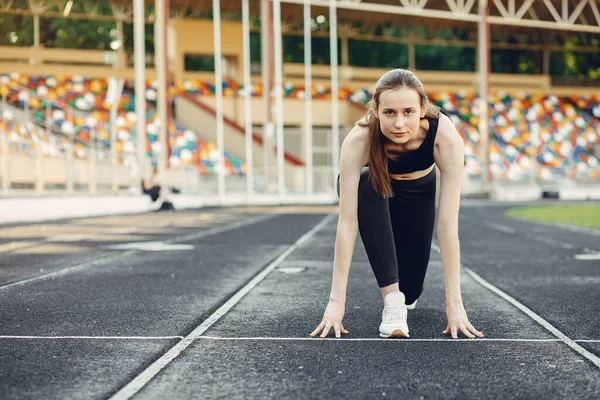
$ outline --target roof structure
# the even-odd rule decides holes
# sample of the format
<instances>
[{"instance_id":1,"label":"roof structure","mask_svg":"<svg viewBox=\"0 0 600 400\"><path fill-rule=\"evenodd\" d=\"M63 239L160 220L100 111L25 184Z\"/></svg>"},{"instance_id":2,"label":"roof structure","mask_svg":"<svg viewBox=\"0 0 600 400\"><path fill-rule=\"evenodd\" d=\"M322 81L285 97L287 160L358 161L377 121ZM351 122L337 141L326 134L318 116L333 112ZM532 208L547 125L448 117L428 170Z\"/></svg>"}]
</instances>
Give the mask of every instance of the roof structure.
<instances>
[{"instance_id":1,"label":"roof structure","mask_svg":"<svg viewBox=\"0 0 600 400\"><path fill-rule=\"evenodd\" d=\"M457 27L476 24L480 19L478 7L479 0L336 0L338 24L352 25L359 21L362 27L370 27L378 25L400 24L404 26L447 27ZM600 34L600 0L487 0L489 4L489 22L492 28L513 31L545 31L549 30ZM37 15L48 17L61 17L132 22L133 0L0 0L0 14ZM212 14L213 0L169 0L172 18L196 18L207 17ZM290 26L302 26L302 6L305 0L281 0L282 19ZM241 14L241 1L221 1L222 19ZM310 0L313 15L326 14L330 4L330 0ZM251 15L259 15L261 0L249 0ZM154 17L154 0L146 0L147 11L146 16L150 22Z\"/></svg>"},{"instance_id":2,"label":"roof structure","mask_svg":"<svg viewBox=\"0 0 600 400\"><path fill-rule=\"evenodd\" d=\"M547 48L560 46L566 35L577 35L580 50L596 52L598 47L592 44L592 38L600 39L600 0L487 0L489 7L490 39L496 46L531 45ZM478 6L481 0L336 0L336 9L339 36L371 39L375 29L382 26L396 26L404 29L427 28L437 38L435 32L449 28L461 33L457 42L473 43L477 36L477 23L480 19ZM0 0L0 14L33 15L48 18L61 17L121 22L133 22L133 0ZM168 0L172 18L211 18L213 5L213 0ZM303 5L306 0L280 0L283 32L303 31ZM239 20L241 16L241 1L229 1L221 0L221 20ZM328 16L330 0L310 0L313 19L320 15ZM154 0L145 0L147 22L154 22ZM251 15L260 16L260 0L248 0ZM457 40L445 38L447 43Z\"/></svg>"}]
</instances>

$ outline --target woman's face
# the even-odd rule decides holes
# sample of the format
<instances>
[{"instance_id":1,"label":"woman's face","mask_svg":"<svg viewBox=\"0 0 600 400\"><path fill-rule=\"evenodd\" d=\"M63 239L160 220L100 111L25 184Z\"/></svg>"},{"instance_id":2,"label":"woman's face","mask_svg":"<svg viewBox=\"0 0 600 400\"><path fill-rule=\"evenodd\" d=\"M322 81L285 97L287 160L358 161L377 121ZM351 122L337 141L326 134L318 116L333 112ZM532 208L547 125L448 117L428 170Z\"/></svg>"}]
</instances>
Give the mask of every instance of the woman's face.
<instances>
[{"instance_id":1,"label":"woman's face","mask_svg":"<svg viewBox=\"0 0 600 400\"><path fill-rule=\"evenodd\" d=\"M396 144L405 144L411 139L417 137L420 125L420 120L425 114L425 107L421 107L421 102L419 93L414 89L406 87L396 89L392 89L382 92L380 96L379 108L375 110L380 122L380 127L383 135Z\"/></svg>"}]
</instances>

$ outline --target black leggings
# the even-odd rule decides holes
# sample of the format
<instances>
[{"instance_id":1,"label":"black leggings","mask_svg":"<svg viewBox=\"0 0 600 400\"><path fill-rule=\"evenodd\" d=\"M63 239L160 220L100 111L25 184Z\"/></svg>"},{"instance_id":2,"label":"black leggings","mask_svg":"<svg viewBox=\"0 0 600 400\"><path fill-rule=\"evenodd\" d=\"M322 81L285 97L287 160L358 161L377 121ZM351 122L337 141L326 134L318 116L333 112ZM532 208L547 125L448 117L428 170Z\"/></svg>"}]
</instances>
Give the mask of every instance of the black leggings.
<instances>
[{"instance_id":1,"label":"black leggings","mask_svg":"<svg viewBox=\"0 0 600 400\"><path fill-rule=\"evenodd\" d=\"M400 290L406 296L406 304L412 304L423 293L423 285L430 255L435 218L436 177L435 168L426 176L413 180L392 180L392 186L395 196L389 199L385 199L375 192L368 177L368 166L361 171L358 195L358 221L360 234L379 287L384 287L398 282Z\"/></svg>"}]
</instances>

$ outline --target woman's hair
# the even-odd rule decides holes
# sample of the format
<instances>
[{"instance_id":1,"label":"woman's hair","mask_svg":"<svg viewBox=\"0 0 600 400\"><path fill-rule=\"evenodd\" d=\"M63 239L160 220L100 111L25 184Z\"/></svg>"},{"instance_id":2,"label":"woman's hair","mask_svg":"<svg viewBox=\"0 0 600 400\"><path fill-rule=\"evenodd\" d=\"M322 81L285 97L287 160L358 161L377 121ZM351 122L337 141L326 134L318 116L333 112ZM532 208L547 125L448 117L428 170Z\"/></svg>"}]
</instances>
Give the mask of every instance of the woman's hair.
<instances>
[{"instance_id":1,"label":"woman's hair","mask_svg":"<svg viewBox=\"0 0 600 400\"><path fill-rule=\"evenodd\" d=\"M406 87L413 89L419 94L421 106L427 106L425 118L439 118L440 114L439 108L430 104L422 83L412 72L404 69L393 69L384 74L377 82L374 95L367 105L368 109L366 113L357 123L360 126L369 127L369 177L376 192L385 198L389 198L394 196L389 175L387 162L388 158L387 150L385 146L387 139L382 133L379 120L374 110L379 108L381 95L385 91L398 89Z\"/></svg>"}]
</instances>

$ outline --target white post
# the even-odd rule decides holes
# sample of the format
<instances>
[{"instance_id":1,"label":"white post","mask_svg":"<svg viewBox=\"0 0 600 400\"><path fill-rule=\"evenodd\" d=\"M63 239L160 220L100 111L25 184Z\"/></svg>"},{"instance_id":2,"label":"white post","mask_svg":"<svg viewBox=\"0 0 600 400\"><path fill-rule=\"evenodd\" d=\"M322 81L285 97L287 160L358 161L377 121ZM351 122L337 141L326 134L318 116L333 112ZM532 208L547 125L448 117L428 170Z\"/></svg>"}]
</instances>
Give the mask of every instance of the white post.
<instances>
[{"instance_id":1,"label":"white post","mask_svg":"<svg viewBox=\"0 0 600 400\"><path fill-rule=\"evenodd\" d=\"M147 171L145 171L146 133L146 127L145 70L146 66L145 59L145 21L144 10L145 4L144 0L134 0L134 58L135 80L135 104L136 120L137 142L137 157L139 177L139 181L143 180Z\"/></svg>"},{"instance_id":2,"label":"white post","mask_svg":"<svg viewBox=\"0 0 600 400\"><path fill-rule=\"evenodd\" d=\"M90 172L89 181L89 194L96 194L97 192L97 157L97 132L95 128L90 131L89 161Z\"/></svg>"},{"instance_id":3,"label":"white post","mask_svg":"<svg viewBox=\"0 0 600 400\"><path fill-rule=\"evenodd\" d=\"M2 194L8 192L8 152L8 132L0 132L0 147L2 151L2 157L0 160L0 168L2 172L2 182L0 182L2 189ZM6 96L5 92L8 92L8 87L3 86L0 90L2 90L2 108L0 111L0 121L4 121L4 112L6 109Z\"/></svg>"},{"instance_id":4,"label":"white post","mask_svg":"<svg viewBox=\"0 0 600 400\"><path fill-rule=\"evenodd\" d=\"M117 176L117 170L118 164L116 146L117 139L116 114L116 107L113 105L110 112L110 147L111 169L111 193L115 195L118 191Z\"/></svg>"},{"instance_id":5,"label":"white post","mask_svg":"<svg viewBox=\"0 0 600 400\"><path fill-rule=\"evenodd\" d=\"M272 193L272 172L273 140L272 107L272 79L272 31L271 27L272 23L271 7L272 5L270 0L261 0L261 49L263 93L264 120L263 125L263 170L265 185L265 192Z\"/></svg>"},{"instance_id":6,"label":"white post","mask_svg":"<svg viewBox=\"0 0 600 400\"><path fill-rule=\"evenodd\" d=\"M37 49L40 45L40 17L39 10L35 9L37 10L34 10L33 20L34 24L33 25L34 41L33 46ZM34 64L38 61L34 58L30 58L29 61L30 64Z\"/></svg>"},{"instance_id":7,"label":"white post","mask_svg":"<svg viewBox=\"0 0 600 400\"><path fill-rule=\"evenodd\" d=\"M35 145L35 192L39 194L43 192L44 188L43 173L42 174L43 168L42 159L43 155L41 146L42 142L42 137L36 131L35 136L32 133L32 140ZM37 139L33 139L34 137Z\"/></svg>"},{"instance_id":8,"label":"white post","mask_svg":"<svg viewBox=\"0 0 600 400\"><path fill-rule=\"evenodd\" d=\"M332 106L332 166L333 172L332 189L335 194L336 192L336 183L339 172L339 138L340 134L339 123L339 119L338 78L338 64L337 25L336 0L330 0L329 4L330 24L330 54L331 76Z\"/></svg>"},{"instance_id":9,"label":"white post","mask_svg":"<svg viewBox=\"0 0 600 400\"><path fill-rule=\"evenodd\" d=\"M546 75L550 75L550 50L545 49L544 51L543 49L543 74Z\"/></svg>"},{"instance_id":10,"label":"white post","mask_svg":"<svg viewBox=\"0 0 600 400\"><path fill-rule=\"evenodd\" d=\"M118 193L118 188L117 176L118 174L118 155L116 149L117 138L118 140L116 121L117 123L119 101L122 95L125 80L121 79L110 78L109 89L107 96L107 100L111 104L110 117L111 141L111 169L112 173L111 188L112 193Z\"/></svg>"},{"instance_id":11,"label":"white post","mask_svg":"<svg viewBox=\"0 0 600 400\"><path fill-rule=\"evenodd\" d=\"M250 47L249 5L247 0L242 0L243 26L243 53L244 75L244 84L245 126L245 147L246 163L247 169L246 171L247 183L246 187L248 199L254 194L254 176L253 163L252 132L251 105L251 100Z\"/></svg>"},{"instance_id":12,"label":"white post","mask_svg":"<svg viewBox=\"0 0 600 400\"><path fill-rule=\"evenodd\" d=\"M72 194L74 189L74 131L71 130L68 134L68 141L66 145L66 161L67 167L66 171L67 177L67 182L66 191L68 194ZM65 119L69 121L69 117L68 119L67 116L69 113L71 116L70 121L72 125L74 122L74 113L72 108L68 107L66 111L68 114L67 114Z\"/></svg>"},{"instance_id":13,"label":"white post","mask_svg":"<svg viewBox=\"0 0 600 400\"><path fill-rule=\"evenodd\" d=\"M216 88L216 112L217 134L217 147L219 152L218 171L218 190L219 200L221 204L225 201L225 180L224 147L224 126L223 111L222 68L221 32L220 21L220 0L213 0L213 21L214 43L215 70Z\"/></svg>"},{"instance_id":14,"label":"white post","mask_svg":"<svg viewBox=\"0 0 600 400\"><path fill-rule=\"evenodd\" d=\"M26 126L29 123L30 119L30 89L26 87L25 89L25 93L26 95L24 101L24 120Z\"/></svg>"},{"instance_id":15,"label":"white post","mask_svg":"<svg viewBox=\"0 0 600 400\"><path fill-rule=\"evenodd\" d=\"M9 158L10 156L9 151L8 132L0 132L0 144L2 152L1 155L1 163L0 165L2 173L1 187L4 194L8 192L9 181L8 180L8 172ZM2 87L2 108L0 112L0 121L4 120L4 113L6 109L8 87Z\"/></svg>"},{"instance_id":16,"label":"white post","mask_svg":"<svg viewBox=\"0 0 600 400\"><path fill-rule=\"evenodd\" d=\"M416 71L416 59L415 48L415 44L411 42L411 43L408 44L408 69L412 71Z\"/></svg>"},{"instance_id":17,"label":"white post","mask_svg":"<svg viewBox=\"0 0 600 400\"><path fill-rule=\"evenodd\" d=\"M127 68L125 55L124 50L124 36L123 32L124 28L124 24L122 19L118 19L116 22L117 35L117 39L119 43L119 46L116 51L116 67L122 69Z\"/></svg>"},{"instance_id":18,"label":"white post","mask_svg":"<svg viewBox=\"0 0 600 400\"><path fill-rule=\"evenodd\" d=\"M2 191L5 195L8 191L9 182L8 179L9 151L9 146L8 141L7 132L0 132L0 144L2 152L1 154L2 156L1 161L2 179L1 183Z\"/></svg>"},{"instance_id":19,"label":"white post","mask_svg":"<svg viewBox=\"0 0 600 400\"><path fill-rule=\"evenodd\" d=\"M314 192L313 149L312 114L312 53L311 32L312 32L310 0L305 0L304 5L304 52L305 74L305 162L306 184L306 193L311 196Z\"/></svg>"},{"instance_id":20,"label":"white post","mask_svg":"<svg viewBox=\"0 0 600 400\"><path fill-rule=\"evenodd\" d=\"M160 151L158 159L158 175L161 188L160 195L163 201L166 201L168 192L167 183L167 170L166 172L168 153L167 118L166 67L165 62L166 57L165 44L165 0L155 0L155 21L154 32L155 54L155 65L157 74L158 90L157 103L159 122L158 140L160 144Z\"/></svg>"},{"instance_id":21,"label":"white post","mask_svg":"<svg viewBox=\"0 0 600 400\"><path fill-rule=\"evenodd\" d=\"M489 49L489 41L488 8L487 0L479 0L479 14L480 18L478 28L478 43L479 81L480 109L479 132L481 136L481 142L483 158L482 162L483 184L483 189L488 191L489 175L489 127L488 104L489 67L488 63Z\"/></svg>"},{"instance_id":22,"label":"white post","mask_svg":"<svg viewBox=\"0 0 600 400\"><path fill-rule=\"evenodd\" d=\"M45 126L47 134L50 137L55 121L54 122L51 104L51 103L46 96L46 113L47 117L45 121ZM42 165L45 157L42 151ZM42 187L46 184L42 183ZM43 169L43 164L42 166Z\"/></svg>"},{"instance_id":23,"label":"white post","mask_svg":"<svg viewBox=\"0 0 600 400\"><path fill-rule=\"evenodd\" d=\"M285 182L284 145L283 102L282 62L282 46L281 23L281 17L280 0L273 0L273 22L274 54L275 64L274 75L275 77L274 82L276 98L276 129L278 184L278 194L282 197L285 193Z\"/></svg>"}]
</instances>

